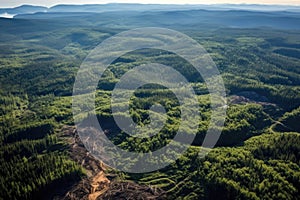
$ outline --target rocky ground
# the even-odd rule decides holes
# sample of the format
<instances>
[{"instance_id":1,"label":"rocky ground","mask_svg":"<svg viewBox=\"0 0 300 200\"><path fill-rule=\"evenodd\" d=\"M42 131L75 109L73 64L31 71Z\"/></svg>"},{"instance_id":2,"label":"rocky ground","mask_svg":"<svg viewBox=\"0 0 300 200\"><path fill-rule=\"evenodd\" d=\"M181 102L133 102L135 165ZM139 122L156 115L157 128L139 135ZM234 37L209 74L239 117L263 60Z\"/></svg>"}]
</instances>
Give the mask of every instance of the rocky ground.
<instances>
[{"instance_id":1,"label":"rocky ground","mask_svg":"<svg viewBox=\"0 0 300 200\"><path fill-rule=\"evenodd\" d=\"M77 134L74 126L64 126L62 129L62 133L61 137L70 144L68 150L72 159L78 163L84 168L86 172L86 176L82 178L79 182L75 183L64 196L59 199L64 200L85 200L128 199L164 199L164 191L160 189L145 185L140 185L134 182L126 181L122 181L118 178L116 174L111 174L111 170L100 161L96 159L88 153Z\"/></svg>"}]
</instances>

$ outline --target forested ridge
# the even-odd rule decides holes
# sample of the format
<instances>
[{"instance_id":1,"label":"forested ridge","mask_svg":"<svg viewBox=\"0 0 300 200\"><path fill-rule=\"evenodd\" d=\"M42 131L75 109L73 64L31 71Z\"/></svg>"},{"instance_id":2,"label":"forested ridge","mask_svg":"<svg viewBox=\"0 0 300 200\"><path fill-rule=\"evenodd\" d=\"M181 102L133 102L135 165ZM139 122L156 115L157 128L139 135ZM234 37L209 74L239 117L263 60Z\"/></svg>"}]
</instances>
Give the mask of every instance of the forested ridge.
<instances>
[{"instance_id":1,"label":"forested ridge","mask_svg":"<svg viewBox=\"0 0 300 200\"><path fill-rule=\"evenodd\" d=\"M170 52L145 49L126 54L113 62L105 72L98 85L95 103L97 117L111 140L121 148L138 152L149 152L165 146L174 137L180 123L180 106L174 94L166 88L150 85L139 88L130 99L130 115L137 124L144 126L149 123L149 108L154 104L159 103L164 106L167 114L166 124L158 134L149 138L133 138L121 132L115 123L111 111L111 91L124 73L136 66L153 61L173 67L186 77L197 94L201 118L196 137L192 145L182 157L166 168L146 174L131 174L119 172L110 169L107 173L116 174L117 178L112 179L112 191L123 191L126 197L126 191L123 187L124 183L136 183L143 187L157 188L165 195L160 198L175 199L300 199L300 124L300 59L297 55L300 51L300 39L298 30L286 30L262 28L239 28L202 25L189 29L182 26L174 26L200 43L210 54L220 71L225 83L227 98L219 101L227 101L227 115L221 136L215 148L205 158L200 158L198 154L209 124L211 112L208 90L200 75L184 60ZM84 165L74 160L70 155L70 142L63 135L62 127L66 125L73 126L72 105L72 89L76 74L82 61L94 47L106 38L131 27L124 24L114 24L101 27L88 23L92 18L86 17L69 24L69 18L60 17L58 21L47 19L0 19L0 25L6 28L0 28L0 184L0 199L44 199L63 198L72 186L88 176ZM120 193L107 191L103 196L112 199L117 198ZM88 117L88 113L81 113L83 119ZM185 124L186 134L189 134L189 126ZM132 160L133 165L137 160Z\"/></svg>"}]
</instances>

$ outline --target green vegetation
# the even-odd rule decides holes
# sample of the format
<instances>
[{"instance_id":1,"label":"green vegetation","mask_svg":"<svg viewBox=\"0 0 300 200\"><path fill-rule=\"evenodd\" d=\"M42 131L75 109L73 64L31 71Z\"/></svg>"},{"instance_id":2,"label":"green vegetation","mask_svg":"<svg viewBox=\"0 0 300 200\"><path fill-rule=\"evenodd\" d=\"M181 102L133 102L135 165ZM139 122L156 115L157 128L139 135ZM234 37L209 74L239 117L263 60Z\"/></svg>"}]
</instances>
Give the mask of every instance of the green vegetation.
<instances>
[{"instance_id":1,"label":"green vegetation","mask_svg":"<svg viewBox=\"0 0 300 200\"><path fill-rule=\"evenodd\" d=\"M204 158L198 156L210 119L210 97L203 79L185 60L169 52L145 49L126 54L112 63L99 81L95 104L97 116L103 128L109 132L110 139L121 148L133 151L148 152L164 147L175 135L180 123L180 105L173 93L166 88L155 85L147 85L138 89L130 100L130 117L142 127L150 123L149 115L153 114L166 121L161 131L151 138L133 138L119 130L114 121L111 112L111 91L124 73L136 66L153 61L173 67L186 77L196 92L200 107L200 119L197 135L192 145L184 155L173 164L161 170L146 174L119 174L126 180L161 188L166 191L168 199L300 199L300 167L299 158L300 142L299 128L300 110L300 62L299 58L300 44L299 31L285 30L269 30L264 28L250 29L218 28L205 27L188 30L181 27L185 32L204 46L211 55L220 70L225 83L227 95L227 116L222 134L215 149ZM67 185L81 178L84 174L82 167L70 159L68 152L68 144L60 138L62 124L73 125L72 106L72 89L76 74L80 64L91 49L104 39L121 31L122 27L106 28L101 29L85 22L85 18L75 24L59 23L50 20L46 21L18 19L12 20L0 19L0 24L7 28L0 29L0 191L0 199L40 199L46 196L52 197L60 187L67 189ZM158 103L163 105L166 111L166 116L148 110L152 105ZM184 124L186 135L190 133L189 124ZM80 118L88 117L85 112Z\"/></svg>"},{"instance_id":2,"label":"green vegetation","mask_svg":"<svg viewBox=\"0 0 300 200\"><path fill-rule=\"evenodd\" d=\"M140 175L132 174L126 174L126 179L137 181L142 184L147 184L165 189L169 199L272 199L299 199L300 192L299 189L300 180L299 153L300 137L299 133L271 134L266 133L259 136L255 136L247 141L243 147L227 147L217 148L209 153L205 158L201 159L198 154L199 148L193 147L172 165L162 170L152 173Z\"/></svg>"},{"instance_id":3,"label":"green vegetation","mask_svg":"<svg viewBox=\"0 0 300 200\"><path fill-rule=\"evenodd\" d=\"M299 125L300 117L300 107L296 108L298 109L293 110L290 112L285 113L282 118L279 119L279 124L278 122L275 126L275 129L278 131L299 132L300 132L300 123Z\"/></svg>"},{"instance_id":4,"label":"green vegetation","mask_svg":"<svg viewBox=\"0 0 300 200\"><path fill-rule=\"evenodd\" d=\"M1 103L2 101L0 124L1 124L0 133L1 137L0 144L0 172L1 176L0 183L1 190L0 195L0 199L28 199L39 198L54 195L47 190L54 188L61 186L65 186L67 182L73 182L80 179L83 174L82 169L75 162L68 158L67 153L61 150L66 149L66 144L57 138L56 134L59 127L58 121L54 120L56 115L48 118L34 111L38 108L28 100L28 96L24 95L17 97L10 94L6 96L1 96ZM56 112L57 116L64 111ZM43 108L40 104L39 108ZM51 113L51 109L47 110ZM48 114L45 111L44 115ZM47 98L48 101L52 99Z\"/></svg>"}]
</instances>

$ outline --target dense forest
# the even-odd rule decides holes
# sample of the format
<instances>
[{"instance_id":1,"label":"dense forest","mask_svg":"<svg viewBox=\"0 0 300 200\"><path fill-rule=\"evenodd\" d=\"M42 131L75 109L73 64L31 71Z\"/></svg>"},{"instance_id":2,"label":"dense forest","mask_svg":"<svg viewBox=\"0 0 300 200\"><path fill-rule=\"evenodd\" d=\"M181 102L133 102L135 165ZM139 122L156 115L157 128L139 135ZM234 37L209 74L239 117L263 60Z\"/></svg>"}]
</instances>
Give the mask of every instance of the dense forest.
<instances>
[{"instance_id":1,"label":"dense forest","mask_svg":"<svg viewBox=\"0 0 300 200\"><path fill-rule=\"evenodd\" d=\"M150 106L159 103L165 107L167 118L166 123L156 136L145 138L133 138L121 131L115 123L111 109L111 94L115 85L128 70L147 62L155 62L171 66L185 76L195 91L199 102L200 119L196 137L191 146L177 161L167 167L150 173L140 174L123 173L109 168L107 173L116 174L117 178L112 179L112 183L132 182L161 190L164 195L157 198L167 199L300 199L300 102L300 31L295 29L259 27L236 27L202 24L188 28L179 23L168 27L181 31L194 39L208 51L220 71L225 84L227 99L227 114L224 127L215 148L204 158L199 157L199 152L209 124L211 112L209 95L206 84L198 73L183 59L170 52L150 49L144 49L128 53L114 61L105 72L98 84L95 101L96 115L103 129L107 131L110 139L121 148L137 152L148 152L156 150L168 144L177 132L180 121L180 106L174 94L166 88L155 85L147 85L136 90L130 101L130 117L138 124L142 126L149 124ZM128 13L128 21L118 21L120 13L106 23L95 25L91 22L109 14L70 18L70 15L40 14L20 16L13 19L0 18L0 67L0 199L44 199L63 198L70 188L89 175L84 165L74 160L70 154L70 141L63 136L63 126L74 126L72 110L72 92L76 74L83 60L93 48L103 40L124 30L139 26L141 22ZM120 193L111 194L108 189L99 199L116 199ZM144 22L143 26L153 26L153 21ZM185 123L187 135L190 128ZM159 118L163 118L160 113L155 113ZM134 165L137 160L132 160L130 164ZM89 117L83 113L82 119ZM295 16L300 17L296 11Z\"/></svg>"}]
</instances>

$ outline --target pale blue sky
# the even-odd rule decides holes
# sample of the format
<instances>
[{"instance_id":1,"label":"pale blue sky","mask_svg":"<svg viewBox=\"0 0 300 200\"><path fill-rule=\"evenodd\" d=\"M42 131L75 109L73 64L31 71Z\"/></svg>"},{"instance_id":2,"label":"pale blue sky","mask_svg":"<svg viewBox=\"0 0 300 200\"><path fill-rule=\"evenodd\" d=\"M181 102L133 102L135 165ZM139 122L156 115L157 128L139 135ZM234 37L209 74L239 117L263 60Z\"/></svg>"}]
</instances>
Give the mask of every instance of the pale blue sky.
<instances>
[{"instance_id":1,"label":"pale blue sky","mask_svg":"<svg viewBox=\"0 0 300 200\"><path fill-rule=\"evenodd\" d=\"M114 3L118 2L119 3L142 3L163 4L207 4L228 3L232 3L237 4L241 3L254 4L273 4L296 5L300 5L300 0L99 0L101 1L93 0L24 0L1 0L0 5L0 7L13 7L18 6L24 4L41 5L49 7L58 4L95 4Z\"/></svg>"}]
</instances>

